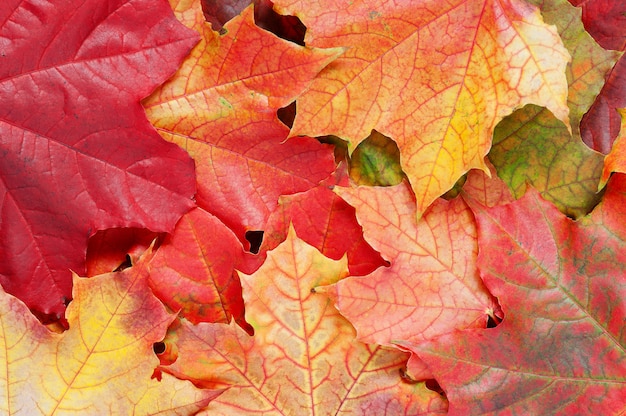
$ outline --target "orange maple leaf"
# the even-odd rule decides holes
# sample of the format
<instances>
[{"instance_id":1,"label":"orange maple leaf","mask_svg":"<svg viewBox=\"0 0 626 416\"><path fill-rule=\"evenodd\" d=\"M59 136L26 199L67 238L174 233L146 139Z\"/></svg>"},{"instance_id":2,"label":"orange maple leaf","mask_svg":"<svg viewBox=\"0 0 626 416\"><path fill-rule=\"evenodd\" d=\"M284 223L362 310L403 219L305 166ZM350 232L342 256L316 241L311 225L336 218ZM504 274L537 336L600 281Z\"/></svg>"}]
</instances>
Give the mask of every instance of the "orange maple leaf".
<instances>
[{"instance_id":1,"label":"orange maple leaf","mask_svg":"<svg viewBox=\"0 0 626 416\"><path fill-rule=\"evenodd\" d=\"M443 3L434 1L410 1L398 2L374 0L338 4L333 1L310 2L299 0L276 0L277 9L283 13L298 15L308 28L305 39L307 45L318 47L344 46L347 52L327 67L297 101L298 110L291 135L336 135L349 141L352 150L375 129L396 141L401 153L401 163L416 195L418 217L438 197L450 189L461 176L471 168L485 169L483 158L490 148L493 129L500 119L524 104L533 103L547 107L568 126L567 89L565 69L569 56L554 27L544 24L537 8L516 0L456 0Z\"/></svg>"},{"instance_id":2,"label":"orange maple leaf","mask_svg":"<svg viewBox=\"0 0 626 416\"><path fill-rule=\"evenodd\" d=\"M354 329L338 312L324 295L311 291L317 286L335 282L347 273L346 258L337 261L326 258L317 250L296 237L294 230L290 227L287 239L269 254L264 265L252 275L242 275L247 320L255 327L255 337L249 337L236 325L208 324L189 325L185 320L175 336L178 356L173 365L161 367L166 371L208 387L218 388L231 387L209 405L206 414L261 414L274 415L331 414L414 415L420 413L445 414L447 403L437 394L426 389L423 383L410 384L403 381L398 370L405 366L407 353L363 344L354 340Z\"/></svg>"},{"instance_id":3,"label":"orange maple leaf","mask_svg":"<svg viewBox=\"0 0 626 416\"><path fill-rule=\"evenodd\" d=\"M323 145L311 138L299 138L293 143L283 143L288 134L288 128L277 119L276 111L291 102L304 90L319 71L344 51L338 48L327 50L306 48L279 38L255 25L251 6L225 25L223 36L216 32L205 22L199 0L170 0L178 20L203 35L201 40L184 62L176 75L144 102L148 118L166 140L179 144L195 159L198 182L197 202L199 206L220 218L245 243L244 231L263 229L268 216L274 210L279 196L304 191L313 187L332 173L334 165L331 147Z\"/></svg>"},{"instance_id":4,"label":"orange maple leaf","mask_svg":"<svg viewBox=\"0 0 626 416\"><path fill-rule=\"evenodd\" d=\"M83 414L96 415L144 415L157 413L167 415L195 412L205 407L211 399L221 394L219 390L199 390L188 383L165 374L161 381L150 378L159 362L153 351L154 343L162 340L173 317L151 293L146 282L145 260L152 254L150 250L137 265L119 273L110 273L85 280L74 275L73 300L67 309L67 318L71 329L61 334L53 333L41 325L22 302L0 290L0 360L4 369L0 375L0 414L50 415Z\"/></svg>"},{"instance_id":5,"label":"orange maple leaf","mask_svg":"<svg viewBox=\"0 0 626 416\"><path fill-rule=\"evenodd\" d=\"M391 345L401 341L421 342L458 329L485 327L488 319L497 308L497 303L484 286L476 269L477 245L477 233L472 212L460 197L447 202L441 198L431 207L419 222L415 223L415 201L407 183L391 187L334 188L336 192L356 209L357 218L363 227L365 239L392 264L389 268L382 267L367 276L349 277L323 290L334 300L338 309L357 329L358 339L364 342ZM427 377L428 373L419 374L413 373L413 377Z\"/></svg>"}]
</instances>

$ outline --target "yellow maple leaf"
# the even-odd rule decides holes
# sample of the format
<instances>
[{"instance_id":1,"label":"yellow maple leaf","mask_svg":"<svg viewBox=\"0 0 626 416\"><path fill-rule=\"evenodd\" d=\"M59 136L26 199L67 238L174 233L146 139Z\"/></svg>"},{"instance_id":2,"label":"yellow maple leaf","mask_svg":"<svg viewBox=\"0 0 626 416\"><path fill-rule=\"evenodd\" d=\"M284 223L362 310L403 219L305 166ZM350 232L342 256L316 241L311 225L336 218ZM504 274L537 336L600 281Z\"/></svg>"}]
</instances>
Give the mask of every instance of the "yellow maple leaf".
<instances>
[{"instance_id":1,"label":"yellow maple leaf","mask_svg":"<svg viewBox=\"0 0 626 416\"><path fill-rule=\"evenodd\" d=\"M291 135L336 135L349 141L352 150L375 129L397 142L401 155L401 164L417 197L417 216L421 215L434 200L451 188L464 173L473 168L486 169L483 160L490 147L493 130L498 121L515 109L529 103L547 107L568 126L567 89L565 67L570 57L554 27L545 25L537 8L517 0L456 0L443 3L430 0L397 2L374 0L337 4L333 1L310 2L299 0L276 0L278 11L299 16L308 28L305 40L308 45L316 47L347 46L346 53L325 68L307 91L297 101L297 113Z\"/></svg>"},{"instance_id":2,"label":"yellow maple leaf","mask_svg":"<svg viewBox=\"0 0 626 416\"><path fill-rule=\"evenodd\" d=\"M164 370L210 388L230 388L208 406L206 415L223 415L262 414L267 415L352 414L356 415L445 414L448 403L436 393L427 389L424 383L411 384L403 381L398 370L405 366L407 353L356 342L354 328L342 317L325 295L311 291L317 286L333 283L347 274L346 258L337 261L329 259L297 237L291 226L286 240L269 253L265 264L251 276L241 275L246 305L246 319L255 327L255 337L250 337L235 325L201 323L193 327L185 320L170 339L178 354L175 362Z\"/></svg>"},{"instance_id":3,"label":"yellow maple leaf","mask_svg":"<svg viewBox=\"0 0 626 416\"><path fill-rule=\"evenodd\" d=\"M137 265L122 272L105 274L89 279L83 279L74 275L73 300L66 311L70 329L61 334L53 333L41 325L22 302L0 289L0 362L4 370L0 374L0 413L14 415L143 415L159 413L165 415L189 414L205 407L209 401L220 394L220 390L199 390L187 381L178 380L167 374L159 381L151 377L159 361L153 351L153 344L162 339L172 318L149 290L145 277L145 264L151 255L150 250Z\"/></svg>"}]
</instances>

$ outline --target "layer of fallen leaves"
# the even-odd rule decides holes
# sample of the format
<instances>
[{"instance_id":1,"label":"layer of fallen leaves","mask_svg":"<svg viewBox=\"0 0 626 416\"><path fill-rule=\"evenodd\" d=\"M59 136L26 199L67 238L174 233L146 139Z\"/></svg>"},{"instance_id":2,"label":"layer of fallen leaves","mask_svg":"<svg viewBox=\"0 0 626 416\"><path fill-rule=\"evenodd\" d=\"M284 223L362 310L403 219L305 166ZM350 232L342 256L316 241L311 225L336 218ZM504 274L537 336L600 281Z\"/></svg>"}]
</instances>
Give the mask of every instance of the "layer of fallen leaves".
<instances>
[{"instance_id":1,"label":"layer of fallen leaves","mask_svg":"<svg viewBox=\"0 0 626 416\"><path fill-rule=\"evenodd\" d=\"M606 0L499 0L307 2L296 0L109 0L61 1L7 0L0 4L0 355L0 414L238 415L626 414L626 156L626 60L626 3Z\"/></svg>"}]
</instances>

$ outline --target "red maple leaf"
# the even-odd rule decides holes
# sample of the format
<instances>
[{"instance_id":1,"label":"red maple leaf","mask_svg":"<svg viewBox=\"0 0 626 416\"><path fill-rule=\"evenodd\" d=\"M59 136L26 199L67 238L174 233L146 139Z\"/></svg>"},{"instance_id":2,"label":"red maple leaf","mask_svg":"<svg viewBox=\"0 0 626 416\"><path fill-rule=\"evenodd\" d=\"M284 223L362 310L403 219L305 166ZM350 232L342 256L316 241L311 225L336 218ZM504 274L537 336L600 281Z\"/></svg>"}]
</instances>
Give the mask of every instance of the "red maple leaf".
<instances>
[{"instance_id":1,"label":"red maple leaf","mask_svg":"<svg viewBox=\"0 0 626 416\"><path fill-rule=\"evenodd\" d=\"M487 287L500 301L505 317L501 325L489 330L469 330L443 336L435 341L411 348L427 363L450 400L450 414L564 414L623 414L626 409L626 363L624 323L626 319L626 232L623 219L626 215L626 176L618 175L612 179L603 201L592 214L574 223L531 189L523 198L508 205L487 208L475 203L471 204L478 220L480 249L478 264Z\"/></svg>"},{"instance_id":2,"label":"red maple leaf","mask_svg":"<svg viewBox=\"0 0 626 416\"><path fill-rule=\"evenodd\" d=\"M136 227L162 231L170 231L180 216L192 207L195 190L193 162L184 151L162 140L146 120L140 101L173 73L183 57L197 41L197 35L177 22L166 2L146 0L86 0L80 4L67 0L52 3L9 0L0 5L0 150L3 159L0 165L0 280L6 291L19 297L31 308L54 319L60 317L71 294L71 270L82 274L85 270L85 254L88 238L98 230L115 227Z\"/></svg>"}]
</instances>

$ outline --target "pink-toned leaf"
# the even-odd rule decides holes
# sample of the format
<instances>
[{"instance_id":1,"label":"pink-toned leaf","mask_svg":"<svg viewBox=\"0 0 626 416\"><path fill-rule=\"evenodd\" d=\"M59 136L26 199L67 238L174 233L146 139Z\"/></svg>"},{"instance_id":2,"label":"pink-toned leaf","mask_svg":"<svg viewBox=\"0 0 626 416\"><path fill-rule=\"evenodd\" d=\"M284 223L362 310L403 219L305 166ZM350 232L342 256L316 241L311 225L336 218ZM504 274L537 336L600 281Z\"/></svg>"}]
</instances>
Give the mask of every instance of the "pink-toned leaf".
<instances>
[{"instance_id":1,"label":"pink-toned leaf","mask_svg":"<svg viewBox=\"0 0 626 416\"><path fill-rule=\"evenodd\" d=\"M63 315L66 301L71 297L71 270L83 274L85 270L85 253L88 238L98 230L117 227L137 227L170 232L180 216L191 208L195 191L193 161L180 149L160 139L146 119L139 101L171 75L197 40L197 35L178 24L165 1L139 0L87 0L79 3L63 0L54 3L24 0L7 0L0 3L0 156L0 225L0 280L6 291L18 297L45 318L57 319Z\"/></svg>"},{"instance_id":2,"label":"pink-toned leaf","mask_svg":"<svg viewBox=\"0 0 626 416\"><path fill-rule=\"evenodd\" d=\"M219 35L204 21L199 1L171 1L172 5L180 21L202 34L202 39L184 63L178 73L144 102L149 119L166 140L179 144L195 159L198 179L197 204L220 219L244 242L247 230L263 230L268 216L275 209L279 195L301 192L311 188L330 175L334 169L332 149L311 138L302 137L293 142L283 143L289 131L277 118L275 110L290 103L311 81L316 74L342 51L305 48L279 38L255 26L251 7L225 25L225 35Z\"/></svg>"},{"instance_id":3,"label":"pink-toned leaf","mask_svg":"<svg viewBox=\"0 0 626 416\"><path fill-rule=\"evenodd\" d=\"M463 200L456 198L450 201L438 200L416 225L415 199L405 182L394 187L380 188L371 187L335 188L336 192L356 209L356 215L364 230L365 239L391 263L390 267L380 268L368 276L347 278L325 289L339 310L357 329L358 338L364 342L391 345L398 341L421 342L458 329L472 327L485 327L497 304L480 280L476 266L477 247L474 220L471 212Z\"/></svg>"},{"instance_id":4,"label":"pink-toned leaf","mask_svg":"<svg viewBox=\"0 0 626 416\"><path fill-rule=\"evenodd\" d=\"M283 415L292 414L401 415L432 414L445 414L446 403L439 395L426 389L424 383L410 384L402 380L399 370L403 367L407 354L377 346L368 346L354 340L354 330L322 294L311 292L314 287L335 282L347 273L346 260L334 261L323 256L314 248L299 240L291 227L286 241L270 252L264 265L252 275L242 275L247 319L254 325L255 337L249 337L234 325L204 324L192 326L185 322L173 336L177 358L173 364L162 369L206 387L229 389L208 407L206 415L247 414Z\"/></svg>"},{"instance_id":5,"label":"pink-toned leaf","mask_svg":"<svg viewBox=\"0 0 626 416\"><path fill-rule=\"evenodd\" d=\"M491 207L508 203L514 201L514 197L511 193L510 189L497 175L495 168L488 159L485 162L490 172L491 177L487 176L484 171L474 170L468 172L466 181L463 187L464 197L470 198L483 205Z\"/></svg>"},{"instance_id":6,"label":"pink-toned leaf","mask_svg":"<svg viewBox=\"0 0 626 416\"><path fill-rule=\"evenodd\" d=\"M182 217L173 233L165 239L149 266L150 272L149 282L154 293L172 310L179 313L193 323L204 322L230 322L232 318L249 332L252 332L244 317L244 305L241 296L241 284L235 268L243 258L243 247L236 237L219 219L197 207Z\"/></svg>"},{"instance_id":7,"label":"pink-toned leaf","mask_svg":"<svg viewBox=\"0 0 626 416\"><path fill-rule=\"evenodd\" d=\"M508 205L488 208L472 203L479 225L479 266L486 285L500 301L505 315L504 321L494 329L457 332L413 348L431 369L450 400L450 415L484 414L619 415L626 413L626 333L623 328L626 317L626 231L623 224L626 213L626 177L618 175L610 181L603 202L588 216L576 222L571 221L531 189L523 198Z\"/></svg>"}]
</instances>

